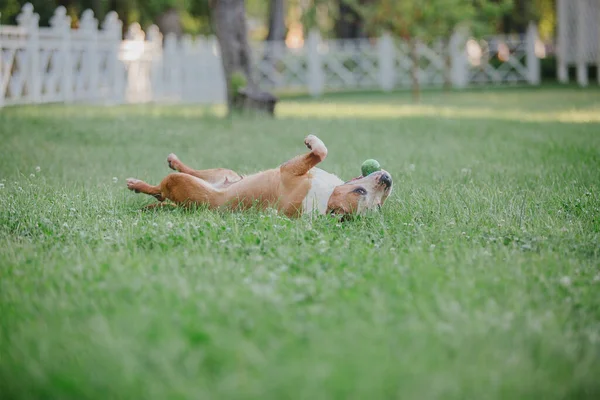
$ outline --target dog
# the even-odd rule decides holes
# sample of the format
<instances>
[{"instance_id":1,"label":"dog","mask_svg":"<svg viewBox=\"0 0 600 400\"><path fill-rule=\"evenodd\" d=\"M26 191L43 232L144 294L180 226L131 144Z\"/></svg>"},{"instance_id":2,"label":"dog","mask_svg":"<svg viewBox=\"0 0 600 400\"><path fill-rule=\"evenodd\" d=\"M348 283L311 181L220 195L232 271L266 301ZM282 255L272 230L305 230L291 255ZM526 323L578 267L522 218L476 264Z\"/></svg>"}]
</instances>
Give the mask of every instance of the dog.
<instances>
[{"instance_id":1,"label":"dog","mask_svg":"<svg viewBox=\"0 0 600 400\"><path fill-rule=\"evenodd\" d=\"M135 192L147 194L156 198L160 203L151 204L149 208L170 204L162 202L168 199L176 205L188 206L193 205L205 205L212 209L223 208L233 210L246 210L254 206L261 209L272 208L291 218L314 213L344 217L363 214L369 210L381 208L392 191L393 184L391 175L385 170L374 172L365 177L358 177L345 182L336 176L315 167L326 158L328 151L323 142L316 136L308 135L303 142L310 151L295 157L275 168L244 177L231 170L222 168L202 170L195 170L183 164L175 154L170 154L167 159L169 167L178 172L167 175L158 186L154 186L134 178L127 179L127 188Z\"/></svg>"}]
</instances>

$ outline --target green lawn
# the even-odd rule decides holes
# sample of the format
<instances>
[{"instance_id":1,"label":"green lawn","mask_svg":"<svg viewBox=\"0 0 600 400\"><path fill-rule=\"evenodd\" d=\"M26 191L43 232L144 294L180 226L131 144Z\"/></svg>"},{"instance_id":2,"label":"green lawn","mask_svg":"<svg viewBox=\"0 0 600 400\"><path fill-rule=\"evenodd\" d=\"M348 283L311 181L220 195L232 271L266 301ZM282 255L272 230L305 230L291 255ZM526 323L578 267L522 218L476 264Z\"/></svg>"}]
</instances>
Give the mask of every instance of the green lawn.
<instances>
[{"instance_id":1,"label":"green lawn","mask_svg":"<svg viewBox=\"0 0 600 400\"><path fill-rule=\"evenodd\" d=\"M322 100L290 99L280 103L277 119L220 119L218 110L188 106L133 106L127 107L53 106L0 109L0 399L380 399L600 399L600 90L547 89L452 93L426 92L421 105L411 105L407 94L333 95ZM153 199L126 191L125 179L132 176L156 183L169 172L164 158L172 151L194 168L225 166L245 173L274 166L304 150L303 139L307 133L315 133L328 145L329 155L321 167L346 179L359 175L361 161L375 157L394 176L395 188L382 212L340 225L326 216L315 221L286 219L269 212L240 214L178 210L138 211Z\"/></svg>"}]
</instances>

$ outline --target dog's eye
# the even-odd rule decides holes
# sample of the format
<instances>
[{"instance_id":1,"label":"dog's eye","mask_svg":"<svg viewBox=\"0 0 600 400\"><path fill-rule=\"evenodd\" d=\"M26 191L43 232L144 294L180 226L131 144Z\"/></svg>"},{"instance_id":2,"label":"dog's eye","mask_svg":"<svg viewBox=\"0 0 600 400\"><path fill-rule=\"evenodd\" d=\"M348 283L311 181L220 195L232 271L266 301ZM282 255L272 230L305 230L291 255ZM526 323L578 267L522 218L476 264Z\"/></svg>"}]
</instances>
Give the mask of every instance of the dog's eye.
<instances>
[{"instance_id":1,"label":"dog's eye","mask_svg":"<svg viewBox=\"0 0 600 400\"><path fill-rule=\"evenodd\" d=\"M358 194L361 195L366 195L367 193L368 192L364 189L365 188L359 187L355 189L354 188L353 192Z\"/></svg>"}]
</instances>

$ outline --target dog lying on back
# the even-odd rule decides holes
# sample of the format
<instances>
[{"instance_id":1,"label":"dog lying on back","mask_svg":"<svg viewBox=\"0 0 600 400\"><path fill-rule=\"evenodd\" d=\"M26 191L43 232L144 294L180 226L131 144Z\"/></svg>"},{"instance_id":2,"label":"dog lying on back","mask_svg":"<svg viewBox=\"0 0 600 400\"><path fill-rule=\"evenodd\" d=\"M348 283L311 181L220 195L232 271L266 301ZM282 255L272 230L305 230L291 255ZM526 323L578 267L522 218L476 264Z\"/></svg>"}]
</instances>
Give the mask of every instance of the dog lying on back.
<instances>
[{"instance_id":1,"label":"dog lying on back","mask_svg":"<svg viewBox=\"0 0 600 400\"><path fill-rule=\"evenodd\" d=\"M310 152L295 157L276 168L260 172L244 177L231 170L222 168L202 170L195 170L182 163L175 154L170 154L167 159L169 167L177 172L166 176L159 185L154 186L134 178L127 179L127 188L138 193L143 193L153 196L160 202L150 206L169 204L163 202L168 199L177 205L206 205L210 208L246 209L257 205L260 209L273 208L289 217L297 217L301 215L314 213L344 216L359 214L382 206L392 190L392 176L383 170L345 182L340 178L315 167L327 157L327 148L321 140L313 135L308 135L304 142Z\"/></svg>"}]
</instances>

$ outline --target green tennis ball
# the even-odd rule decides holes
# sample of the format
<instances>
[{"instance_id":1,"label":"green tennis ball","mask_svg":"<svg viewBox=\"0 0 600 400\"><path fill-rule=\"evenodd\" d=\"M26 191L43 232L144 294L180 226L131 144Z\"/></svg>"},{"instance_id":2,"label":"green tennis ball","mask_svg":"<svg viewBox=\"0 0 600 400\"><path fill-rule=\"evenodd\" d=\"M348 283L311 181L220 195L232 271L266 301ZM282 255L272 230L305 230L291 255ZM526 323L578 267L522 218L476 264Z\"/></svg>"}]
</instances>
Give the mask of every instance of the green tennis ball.
<instances>
[{"instance_id":1,"label":"green tennis ball","mask_svg":"<svg viewBox=\"0 0 600 400\"><path fill-rule=\"evenodd\" d=\"M381 170L381 166L380 166L379 162L373 159L369 159L365 161L364 161L361 167L362 174L363 178L374 172Z\"/></svg>"}]
</instances>

